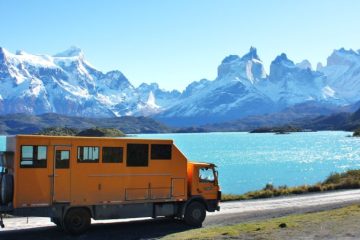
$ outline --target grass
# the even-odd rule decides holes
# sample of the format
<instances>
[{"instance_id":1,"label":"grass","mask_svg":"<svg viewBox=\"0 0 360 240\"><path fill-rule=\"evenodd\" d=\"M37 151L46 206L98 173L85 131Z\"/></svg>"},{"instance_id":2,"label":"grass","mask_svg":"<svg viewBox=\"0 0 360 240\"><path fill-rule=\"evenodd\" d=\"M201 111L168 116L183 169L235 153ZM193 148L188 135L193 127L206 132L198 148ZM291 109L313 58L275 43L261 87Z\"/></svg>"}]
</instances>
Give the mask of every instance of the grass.
<instances>
[{"instance_id":1,"label":"grass","mask_svg":"<svg viewBox=\"0 0 360 240\"><path fill-rule=\"evenodd\" d=\"M162 239L209 239L234 238L243 237L246 239L271 239L274 233L284 231L283 228L290 232L298 230L297 231L302 232L312 230L318 231L319 226L325 221L330 221L336 225L337 221L341 223L344 219L351 218L360 219L360 206L356 205L346 207L327 211L312 213L291 215L284 217L276 218L233 225L211 227L207 228L195 229L179 233L171 234Z\"/></svg>"},{"instance_id":2,"label":"grass","mask_svg":"<svg viewBox=\"0 0 360 240\"><path fill-rule=\"evenodd\" d=\"M253 199L269 198L272 197L297 194L302 194L314 192L321 192L334 190L347 189L355 189L360 188L360 170L348 170L347 172L341 173L333 173L328 176L325 181L312 185L305 185L293 187L282 186L276 187L271 184L267 184L263 189L257 191L253 191L243 194L222 194L222 201L244 200Z\"/></svg>"}]
</instances>

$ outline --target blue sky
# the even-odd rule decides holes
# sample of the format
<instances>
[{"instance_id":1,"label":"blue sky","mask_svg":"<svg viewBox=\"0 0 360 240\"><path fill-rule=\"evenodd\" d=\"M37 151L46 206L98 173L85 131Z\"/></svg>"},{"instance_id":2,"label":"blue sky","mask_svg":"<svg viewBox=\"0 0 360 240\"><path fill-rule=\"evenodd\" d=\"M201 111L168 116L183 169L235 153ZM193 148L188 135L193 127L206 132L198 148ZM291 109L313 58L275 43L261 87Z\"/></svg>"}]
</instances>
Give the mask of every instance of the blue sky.
<instances>
[{"instance_id":1,"label":"blue sky","mask_svg":"<svg viewBox=\"0 0 360 240\"><path fill-rule=\"evenodd\" d=\"M130 1L112 0L76 0L0 0L0 46L14 52L20 49L31 53L44 54L56 54L74 45L83 49L86 58L93 66L104 72L117 69L122 71L136 87L142 82L157 82L165 89L183 89L191 82L206 78L211 80L216 77L217 67L225 56L232 54L244 55L252 45L257 48L260 57L268 68L272 60L282 52L287 53L288 57L296 62L307 59L314 65L320 61L324 63L333 50L343 47L356 50L360 48L360 1L352 0L313 1L305 0L300 1L250 0L246 1L236 0L184 0L178 1L134 0Z\"/></svg>"}]
</instances>

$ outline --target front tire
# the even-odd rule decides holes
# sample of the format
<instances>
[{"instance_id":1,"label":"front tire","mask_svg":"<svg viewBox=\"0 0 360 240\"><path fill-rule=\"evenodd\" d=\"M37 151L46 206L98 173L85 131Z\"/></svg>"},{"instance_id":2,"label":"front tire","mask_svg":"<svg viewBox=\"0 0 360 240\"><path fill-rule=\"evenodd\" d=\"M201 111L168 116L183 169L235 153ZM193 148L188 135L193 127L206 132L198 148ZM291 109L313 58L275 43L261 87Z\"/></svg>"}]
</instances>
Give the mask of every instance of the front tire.
<instances>
[{"instance_id":1,"label":"front tire","mask_svg":"<svg viewBox=\"0 0 360 240\"><path fill-rule=\"evenodd\" d=\"M198 202L194 201L196 202L191 202L186 208L184 216L184 219L185 223L191 226L197 227L201 227L204 220L206 216L206 211L205 207L202 203Z\"/></svg>"},{"instance_id":2,"label":"front tire","mask_svg":"<svg viewBox=\"0 0 360 240\"><path fill-rule=\"evenodd\" d=\"M67 213L64 219L64 229L68 232L72 234L77 235L83 233L90 227L91 223L91 218L90 214L88 210L83 208L73 208L75 209L70 209Z\"/></svg>"}]
</instances>

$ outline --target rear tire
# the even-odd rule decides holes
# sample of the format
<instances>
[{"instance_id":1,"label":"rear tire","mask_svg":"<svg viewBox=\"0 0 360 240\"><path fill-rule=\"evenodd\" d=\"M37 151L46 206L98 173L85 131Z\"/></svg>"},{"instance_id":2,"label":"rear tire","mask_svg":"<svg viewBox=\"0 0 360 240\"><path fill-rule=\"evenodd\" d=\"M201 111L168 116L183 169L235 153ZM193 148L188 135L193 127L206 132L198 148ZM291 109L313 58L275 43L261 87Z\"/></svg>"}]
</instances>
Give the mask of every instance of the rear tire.
<instances>
[{"instance_id":1,"label":"rear tire","mask_svg":"<svg viewBox=\"0 0 360 240\"><path fill-rule=\"evenodd\" d=\"M6 174L2 176L1 185L1 203L5 205L6 205L12 202L13 198L13 185L14 187L13 180L13 176L8 174Z\"/></svg>"},{"instance_id":2,"label":"rear tire","mask_svg":"<svg viewBox=\"0 0 360 240\"><path fill-rule=\"evenodd\" d=\"M90 214L88 210L83 208L73 208L75 209L70 209L67 213L64 219L64 229L68 232L75 235L78 235L85 232L90 226L91 224L91 218Z\"/></svg>"},{"instance_id":3,"label":"rear tire","mask_svg":"<svg viewBox=\"0 0 360 240\"><path fill-rule=\"evenodd\" d=\"M197 227L201 227L204 220L206 216L206 210L204 204L194 201L196 202L191 202L186 208L184 216L184 219L185 223L191 226Z\"/></svg>"},{"instance_id":4,"label":"rear tire","mask_svg":"<svg viewBox=\"0 0 360 240\"><path fill-rule=\"evenodd\" d=\"M0 173L0 204L2 204L1 197L2 199L1 194L1 193L2 189L1 191L2 187L2 181L3 173Z\"/></svg>"}]
</instances>

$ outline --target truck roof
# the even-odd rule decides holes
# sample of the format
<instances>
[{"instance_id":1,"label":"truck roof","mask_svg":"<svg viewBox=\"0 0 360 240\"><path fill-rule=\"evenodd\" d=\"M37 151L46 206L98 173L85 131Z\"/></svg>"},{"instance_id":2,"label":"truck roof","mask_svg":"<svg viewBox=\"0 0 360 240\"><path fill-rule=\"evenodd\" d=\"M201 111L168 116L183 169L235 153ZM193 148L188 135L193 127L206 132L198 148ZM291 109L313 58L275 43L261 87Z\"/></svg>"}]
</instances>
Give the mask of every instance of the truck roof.
<instances>
[{"instance_id":1,"label":"truck roof","mask_svg":"<svg viewBox=\"0 0 360 240\"><path fill-rule=\"evenodd\" d=\"M26 138L32 138L58 139L68 139L95 140L104 140L102 139L111 140L121 140L140 141L144 141L148 142L155 141L159 141L173 144L173 140L171 139L150 139L146 138L126 137L99 137L71 136L59 136L39 135L32 135L20 134L18 135L12 136L8 136L6 137Z\"/></svg>"}]
</instances>

